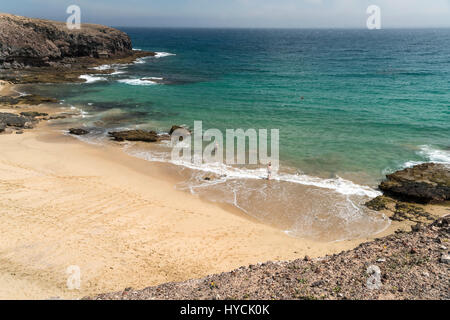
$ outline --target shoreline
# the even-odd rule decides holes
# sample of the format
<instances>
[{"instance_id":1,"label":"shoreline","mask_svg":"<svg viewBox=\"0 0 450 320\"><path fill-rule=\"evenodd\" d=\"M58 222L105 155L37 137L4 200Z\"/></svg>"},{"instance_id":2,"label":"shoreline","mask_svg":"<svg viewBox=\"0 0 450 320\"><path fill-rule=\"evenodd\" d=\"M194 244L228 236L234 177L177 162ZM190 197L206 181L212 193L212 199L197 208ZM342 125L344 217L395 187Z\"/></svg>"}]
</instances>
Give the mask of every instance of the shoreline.
<instances>
[{"instance_id":1,"label":"shoreline","mask_svg":"<svg viewBox=\"0 0 450 320\"><path fill-rule=\"evenodd\" d=\"M269 261L288 261L308 256L315 258L352 249L365 242L391 234L398 230L408 230L413 223L393 221L387 229L376 235L359 239L330 242L322 242L288 236L281 230L262 223L231 206L218 204L174 188L177 179L170 173L173 168L166 164L150 162L130 156L117 146L93 146L61 133L42 121L34 130L27 130L21 135L0 135L5 152L0 157L0 169L7 192L0 195L2 233L9 240L0 247L0 289L0 299L46 299L53 298L76 299L130 287L138 289L169 282L182 281L228 271L242 266ZM72 265L79 265L82 272L82 288L71 292L66 286L66 268ZM26 110L54 112L54 108L39 105ZM14 86L10 84L2 87L1 95L14 93ZM2 108L2 111L18 112L15 108Z\"/></svg>"}]
</instances>

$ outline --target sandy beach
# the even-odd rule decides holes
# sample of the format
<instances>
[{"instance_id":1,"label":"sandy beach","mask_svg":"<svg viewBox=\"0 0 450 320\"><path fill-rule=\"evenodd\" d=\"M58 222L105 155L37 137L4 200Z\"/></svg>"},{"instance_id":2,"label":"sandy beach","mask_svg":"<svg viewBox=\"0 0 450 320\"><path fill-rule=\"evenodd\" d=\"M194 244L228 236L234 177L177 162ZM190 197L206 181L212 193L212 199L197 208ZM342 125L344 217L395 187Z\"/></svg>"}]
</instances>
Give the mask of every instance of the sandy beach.
<instances>
[{"instance_id":1,"label":"sandy beach","mask_svg":"<svg viewBox=\"0 0 450 320\"><path fill-rule=\"evenodd\" d=\"M285 261L308 256L317 257L340 252L354 247L370 238L328 243L290 237L281 230L260 223L235 210L205 201L196 196L175 189L176 179L170 173L171 167L131 157L116 146L93 146L66 135L42 121L38 127L20 134L0 134L2 150L0 159L0 299L50 299L54 298L75 299L90 295L120 290L129 287L139 289L168 282L188 280L231 270L238 267L271 260ZM71 291L67 286L67 268L71 266L78 266L81 272L81 287ZM27 110L55 110L42 105L34 108L0 108L2 112L15 112ZM408 224L393 222L390 228L377 236L387 235L399 228L408 228ZM9 84L1 83L1 95L16 94Z\"/></svg>"}]
</instances>

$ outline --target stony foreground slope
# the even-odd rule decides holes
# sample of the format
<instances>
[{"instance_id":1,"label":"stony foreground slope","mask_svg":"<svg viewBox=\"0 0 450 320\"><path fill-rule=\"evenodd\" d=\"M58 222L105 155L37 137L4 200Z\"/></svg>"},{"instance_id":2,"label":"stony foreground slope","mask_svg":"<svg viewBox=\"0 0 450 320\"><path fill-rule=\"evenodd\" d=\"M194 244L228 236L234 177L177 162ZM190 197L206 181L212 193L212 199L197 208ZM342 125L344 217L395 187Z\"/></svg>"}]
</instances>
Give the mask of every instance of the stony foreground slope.
<instances>
[{"instance_id":1,"label":"stony foreground slope","mask_svg":"<svg viewBox=\"0 0 450 320\"><path fill-rule=\"evenodd\" d=\"M289 262L269 262L251 266L197 280L192 280L180 283L170 283L141 290L133 290L129 288L120 292L99 295L90 299L262 299L450 299L450 259L448 247L450 243L450 203L444 201L450 198L450 183L448 166L441 164L427 163L397 172L387 176L387 180L382 182L384 192L391 187L396 189L391 193L399 198L392 198L385 195L376 198L366 204L370 209L382 211L394 221L409 221L413 227L411 232L399 231L392 235L363 244L352 250L335 255L312 260L307 257ZM442 202L440 206L445 216L436 220L436 215L425 211L431 209L415 203L402 202L404 198L409 198L412 192L415 199Z\"/></svg>"},{"instance_id":2,"label":"stony foreground slope","mask_svg":"<svg viewBox=\"0 0 450 320\"><path fill-rule=\"evenodd\" d=\"M8 14L0 13L0 65L4 68L22 68L26 66L48 66L65 58L90 57L98 58L100 54L106 54L111 57L124 56L131 54L132 46L130 39L126 34L118 30L101 25L83 24L81 30L69 30L65 23L39 19L35 19Z\"/></svg>"},{"instance_id":3,"label":"stony foreground slope","mask_svg":"<svg viewBox=\"0 0 450 320\"><path fill-rule=\"evenodd\" d=\"M332 256L311 260L307 257L290 262L271 262L245 267L229 272L180 283L170 283L141 290L126 289L120 292L99 295L90 299L247 299L450 299L450 259L448 252L450 233L450 217L446 216L425 227L419 225L410 232L402 232L361 245L355 249ZM367 284L368 279L376 279L376 274L367 273L369 266L379 267L381 285L380 289L368 289Z\"/></svg>"}]
</instances>

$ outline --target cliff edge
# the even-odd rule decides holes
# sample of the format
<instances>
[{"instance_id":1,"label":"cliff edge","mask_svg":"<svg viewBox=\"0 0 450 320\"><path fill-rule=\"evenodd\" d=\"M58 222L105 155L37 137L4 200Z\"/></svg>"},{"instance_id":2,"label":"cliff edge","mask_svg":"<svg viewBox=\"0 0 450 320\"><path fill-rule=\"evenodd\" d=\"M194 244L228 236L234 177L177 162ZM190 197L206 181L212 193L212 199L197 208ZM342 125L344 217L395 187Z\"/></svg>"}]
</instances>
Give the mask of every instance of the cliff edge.
<instances>
[{"instance_id":1,"label":"cliff edge","mask_svg":"<svg viewBox=\"0 0 450 320\"><path fill-rule=\"evenodd\" d=\"M7 69L16 69L28 66L36 67L51 66L58 66L64 59L85 57L98 58L116 58L129 56L133 53L131 41L127 34L116 29L100 25L88 24L82 24L81 29L68 30L65 23L47 20L30 18L0 13L0 68Z\"/></svg>"}]
</instances>

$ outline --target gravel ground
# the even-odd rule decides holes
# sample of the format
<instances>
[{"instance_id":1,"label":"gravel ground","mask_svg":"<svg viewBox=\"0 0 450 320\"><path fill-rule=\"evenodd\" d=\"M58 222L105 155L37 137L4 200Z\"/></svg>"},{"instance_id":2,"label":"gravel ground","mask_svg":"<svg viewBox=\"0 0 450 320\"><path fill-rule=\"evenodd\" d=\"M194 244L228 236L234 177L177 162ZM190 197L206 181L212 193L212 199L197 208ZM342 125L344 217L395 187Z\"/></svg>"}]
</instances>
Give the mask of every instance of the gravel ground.
<instances>
[{"instance_id":1,"label":"gravel ground","mask_svg":"<svg viewBox=\"0 0 450 320\"><path fill-rule=\"evenodd\" d=\"M322 299L450 299L450 283L448 247L450 246L450 217L444 217L427 226L418 224L411 232L399 232L393 235L367 243L362 244L357 248L334 255L316 259L305 258L289 262L271 262L239 268L230 272L209 276L205 278L178 283L169 283L140 290L126 289L120 292L102 294L88 299L107 300L111 299L134 300L159 299L195 300L234 299L264 300Z\"/></svg>"}]
</instances>

